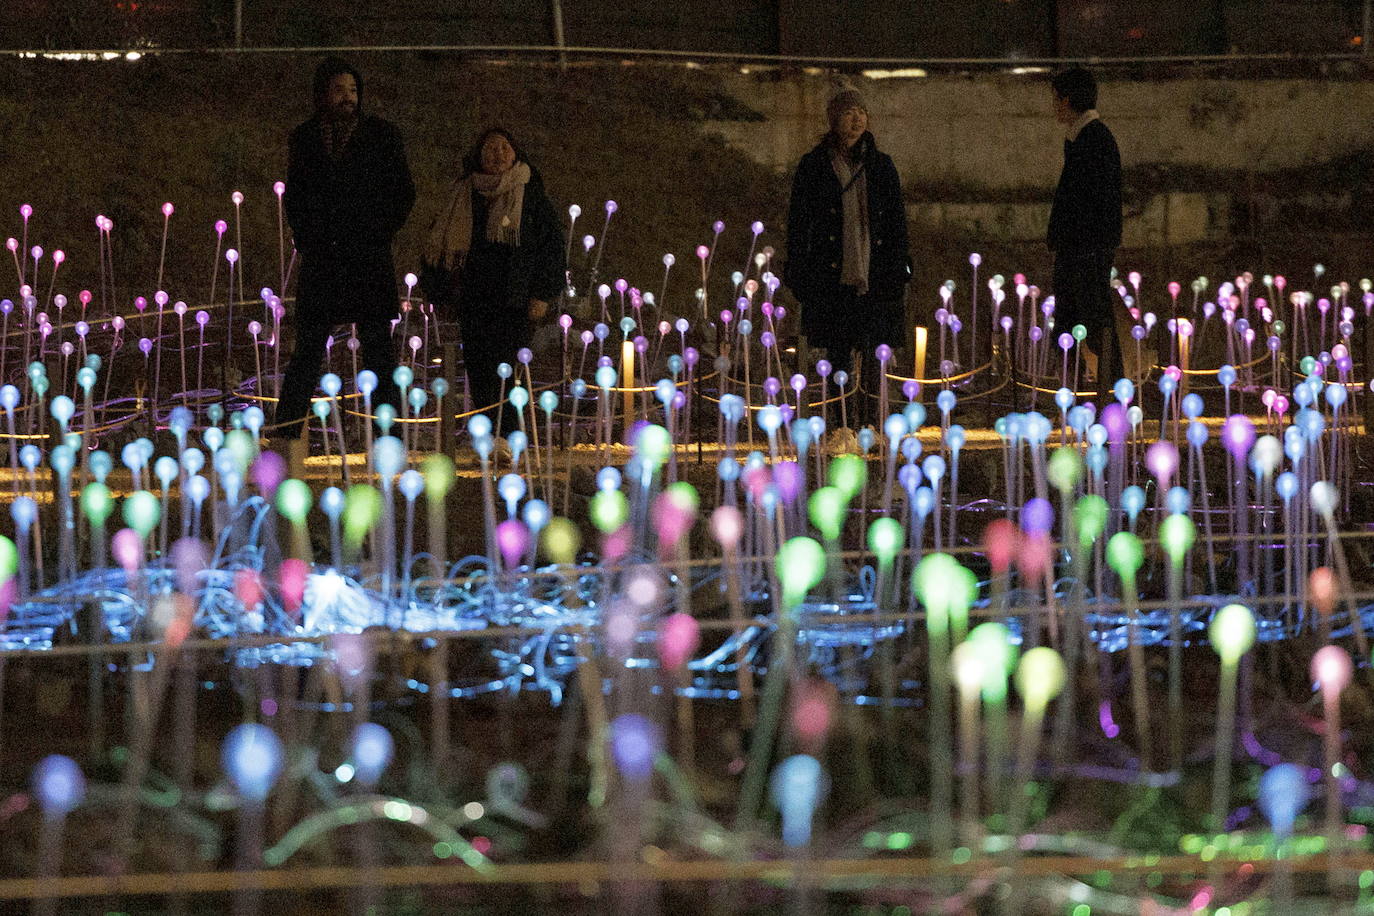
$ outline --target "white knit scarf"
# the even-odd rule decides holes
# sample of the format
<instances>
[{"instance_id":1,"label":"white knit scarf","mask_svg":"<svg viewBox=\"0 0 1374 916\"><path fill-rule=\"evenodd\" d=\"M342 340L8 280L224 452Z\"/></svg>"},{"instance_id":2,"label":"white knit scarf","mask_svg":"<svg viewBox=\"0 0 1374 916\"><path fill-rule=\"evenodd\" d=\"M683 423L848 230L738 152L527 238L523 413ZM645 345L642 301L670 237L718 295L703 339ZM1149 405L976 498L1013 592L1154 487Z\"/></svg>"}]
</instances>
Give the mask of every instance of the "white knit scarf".
<instances>
[{"instance_id":1,"label":"white knit scarf","mask_svg":"<svg viewBox=\"0 0 1374 916\"><path fill-rule=\"evenodd\" d=\"M436 218L429 230L425 252L428 263L450 269L461 266L472 244L473 222L471 195L474 190L488 199L488 213L485 236L488 241L515 246L519 245L524 192L531 175L530 167L525 162L519 162L500 176L477 172L455 182L447 206Z\"/></svg>"},{"instance_id":2,"label":"white knit scarf","mask_svg":"<svg viewBox=\"0 0 1374 916\"><path fill-rule=\"evenodd\" d=\"M832 156L832 165L842 188L843 252L841 275L841 285L854 286L860 296L867 293L870 261L870 233L865 171L862 165L852 169L845 155L837 151Z\"/></svg>"}]
</instances>

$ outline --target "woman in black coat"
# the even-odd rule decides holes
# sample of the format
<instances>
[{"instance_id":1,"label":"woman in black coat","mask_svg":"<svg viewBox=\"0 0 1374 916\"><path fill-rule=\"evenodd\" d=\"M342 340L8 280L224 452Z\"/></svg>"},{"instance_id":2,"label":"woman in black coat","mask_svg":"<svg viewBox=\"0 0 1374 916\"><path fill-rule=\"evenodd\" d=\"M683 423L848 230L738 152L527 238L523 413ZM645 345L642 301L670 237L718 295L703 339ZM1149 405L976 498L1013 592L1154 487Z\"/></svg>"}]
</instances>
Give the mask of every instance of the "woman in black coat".
<instances>
[{"instance_id":1,"label":"woman in black coat","mask_svg":"<svg viewBox=\"0 0 1374 916\"><path fill-rule=\"evenodd\" d=\"M537 171L529 165L509 131L493 127L483 133L463 161L463 172L429 230L425 251L422 284L433 302L460 322L469 393L476 408L495 407L502 394L497 368L501 362L513 362L519 349L531 345L533 323L544 319L566 282L564 237L559 220ZM516 428L513 411L503 411L505 430Z\"/></svg>"},{"instance_id":2,"label":"woman in black coat","mask_svg":"<svg viewBox=\"0 0 1374 916\"><path fill-rule=\"evenodd\" d=\"M868 127L868 114L861 94L851 87L836 93L827 106L830 131L799 163L793 183L789 211L784 281L801 305L801 326L810 347L824 348L833 367L850 371L852 351L859 351L864 362L864 387L872 394L878 391L876 347L883 342L898 348L904 343L904 294L911 275L907 221L898 173L890 156L878 151Z\"/></svg>"}]
</instances>

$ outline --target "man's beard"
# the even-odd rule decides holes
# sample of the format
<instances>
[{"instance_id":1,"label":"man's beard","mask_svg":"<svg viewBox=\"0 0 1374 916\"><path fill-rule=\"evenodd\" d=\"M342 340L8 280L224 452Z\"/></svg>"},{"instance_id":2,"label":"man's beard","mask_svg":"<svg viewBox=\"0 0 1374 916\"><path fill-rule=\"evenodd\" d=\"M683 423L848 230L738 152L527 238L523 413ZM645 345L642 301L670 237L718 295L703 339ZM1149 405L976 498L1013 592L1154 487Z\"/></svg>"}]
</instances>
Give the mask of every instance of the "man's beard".
<instances>
[{"instance_id":1,"label":"man's beard","mask_svg":"<svg viewBox=\"0 0 1374 916\"><path fill-rule=\"evenodd\" d=\"M353 119L357 113L357 108L356 104L348 103L339 103L329 107L328 112L331 119L337 121L347 121Z\"/></svg>"}]
</instances>

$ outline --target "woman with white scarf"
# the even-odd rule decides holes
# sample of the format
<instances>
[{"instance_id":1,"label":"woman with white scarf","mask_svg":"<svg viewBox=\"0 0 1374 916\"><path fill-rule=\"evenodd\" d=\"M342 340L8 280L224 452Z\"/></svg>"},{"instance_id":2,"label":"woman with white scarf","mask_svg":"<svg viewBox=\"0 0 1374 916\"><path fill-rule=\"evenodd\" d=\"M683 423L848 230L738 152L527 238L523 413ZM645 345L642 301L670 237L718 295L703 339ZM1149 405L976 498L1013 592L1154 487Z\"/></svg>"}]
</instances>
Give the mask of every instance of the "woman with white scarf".
<instances>
[{"instance_id":1,"label":"woman with white scarf","mask_svg":"<svg viewBox=\"0 0 1374 916\"><path fill-rule=\"evenodd\" d=\"M463 173L452 186L427 235L421 282L432 302L457 319L461 327L464 361L472 403L479 408L495 407L502 393L497 368L501 362L514 362L518 349L531 345L532 324L547 317L550 301L558 296L566 280L563 232L538 172L531 168L508 130L492 128L485 131L463 161ZM515 428L514 411L504 411L505 427Z\"/></svg>"},{"instance_id":2,"label":"woman with white scarf","mask_svg":"<svg viewBox=\"0 0 1374 916\"><path fill-rule=\"evenodd\" d=\"M827 104L828 132L796 168L789 209L783 279L800 304L800 322L809 347L824 349L834 369L852 371L852 354L857 351L862 361L861 383L869 398L860 397L850 414L861 425L883 423L872 406L882 380L874 352L879 343L898 348L906 341L904 295L912 273L906 215L898 173L891 157L876 150L864 97L851 86L841 86Z\"/></svg>"}]
</instances>

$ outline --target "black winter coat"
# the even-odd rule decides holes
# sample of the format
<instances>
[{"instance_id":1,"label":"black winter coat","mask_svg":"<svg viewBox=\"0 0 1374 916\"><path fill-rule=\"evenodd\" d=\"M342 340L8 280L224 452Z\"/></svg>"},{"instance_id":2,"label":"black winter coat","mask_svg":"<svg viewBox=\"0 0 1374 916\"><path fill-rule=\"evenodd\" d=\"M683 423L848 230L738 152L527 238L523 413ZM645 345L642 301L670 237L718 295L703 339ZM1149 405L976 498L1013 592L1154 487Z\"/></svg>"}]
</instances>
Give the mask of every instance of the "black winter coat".
<instances>
[{"instance_id":1,"label":"black winter coat","mask_svg":"<svg viewBox=\"0 0 1374 916\"><path fill-rule=\"evenodd\" d=\"M843 253L843 220L840 183L831 163L831 145L826 138L802 158L796 170L790 200L783 280L801 304L802 331L814 339L828 337L827 328L849 316L834 315L830 306L840 297ZM891 157L877 150L871 133L866 132L858 142L862 149L861 159L866 176L870 239L869 299L884 302L900 301L912 276L907 221L899 175ZM880 340L900 340L900 327L872 329ZM887 310L895 315L901 310Z\"/></svg>"},{"instance_id":2,"label":"black winter coat","mask_svg":"<svg viewBox=\"0 0 1374 916\"><path fill-rule=\"evenodd\" d=\"M565 236L557 213L546 192L541 176L531 166L531 177L525 188L521 213L520 244L512 248L485 242L481 237L486 224L486 201L474 191L474 245L463 265L452 272L428 265L422 270L421 283L426 293L435 304L449 311L456 309L461 313L486 312L510 315L524 321L530 298L552 303L558 299L566 283Z\"/></svg>"},{"instance_id":3,"label":"black winter coat","mask_svg":"<svg viewBox=\"0 0 1374 916\"><path fill-rule=\"evenodd\" d=\"M301 278L296 313L316 320L331 319L339 323L367 319L389 319L396 313L398 298L391 247L395 233L403 226L414 204L415 190L399 133L391 123L375 116L362 115L340 157L333 160L326 151L319 116L298 126L290 136L284 208L301 260Z\"/></svg>"},{"instance_id":4,"label":"black winter coat","mask_svg":"<svg viewBox=\"0 0 1374 916\"><path fill-rule=\"evenodd\" d=\"M1046 243L1060 258L1077 259L1095 252L1111 251L1120 246L1122 234L1122 176L1119 150L1111 131L1101 120L1093 120L1083 127L1075 140L1065 142L1063 167L1052 207Z\"/></svg>"}]
</instances>

